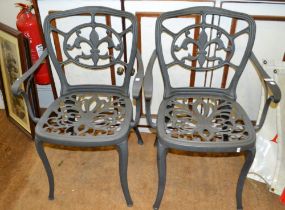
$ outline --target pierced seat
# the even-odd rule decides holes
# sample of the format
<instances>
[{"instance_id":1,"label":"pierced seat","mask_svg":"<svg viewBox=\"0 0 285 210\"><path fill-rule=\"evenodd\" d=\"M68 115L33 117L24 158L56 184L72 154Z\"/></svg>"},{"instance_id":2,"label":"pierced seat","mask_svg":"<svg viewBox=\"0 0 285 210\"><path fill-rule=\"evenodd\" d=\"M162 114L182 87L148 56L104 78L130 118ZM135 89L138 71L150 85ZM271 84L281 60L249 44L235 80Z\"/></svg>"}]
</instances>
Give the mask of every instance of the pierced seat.
<instances>
[{"instance_id":1,"label":"pierced seat","mask_svg":"<svg viewBox=\"0 0 285 210\"><path fill-rule=\"evenodd\" d=\"M61 97L53 102L46 111L37 124L36 129L36 138L42 139L52 143L69 145L69 143L88 146L113 144L113 141L127 135L129 131L129 127L132 117L132 113L126 110L132 109L132 105L130 99L121 95L110 93L78 92L80 93L75 92ZM80 137L80 141L78 141L78 137Z\"/></svg>"},{"instance_id":2,"label":"pierced seat","mask_svg":"<svg viewBox=\"0 0 285 210\"><path fill-rule=\"evenodd\" d=\"M235 152L238 147L253 147L255 140L255 131L253 126L247 115L241 106L236 102L228 98L205 96L182 96L180 97L174 96L162 102L159 111L157 126L158 133L158 137L167 144L172 147L179 149L182 143L184 151L188 146L193 151L199 151L207 149L208 152L221 150L221 152L230 151Z\"/></svg>"}]
</instances>

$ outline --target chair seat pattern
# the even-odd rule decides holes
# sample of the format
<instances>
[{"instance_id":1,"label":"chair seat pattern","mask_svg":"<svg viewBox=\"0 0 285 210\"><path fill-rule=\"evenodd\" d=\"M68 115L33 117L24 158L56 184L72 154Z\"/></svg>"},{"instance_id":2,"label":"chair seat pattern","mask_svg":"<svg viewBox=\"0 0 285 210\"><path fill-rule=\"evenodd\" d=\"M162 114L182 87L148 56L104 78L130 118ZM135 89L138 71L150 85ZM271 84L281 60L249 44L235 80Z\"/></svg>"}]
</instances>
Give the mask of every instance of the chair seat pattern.
<instances>
[{"instance_id":1,"label":"chair seat pattern","mask_svg":"<svg viewBox=\"0 0 285 210\"><path fill-rule=\"evenodd\" d=\"M173 141L178 140L197 142L243 142L251 139L254 134L254 130L252 125L245 112L237 102L225 98L207 97L174 97L164 103L164 110L161 124L164 126L165 135Z\"/></svg>"},{"instance_id":2,"label":"chair seat pattern","mask_svg":"<svg viewBox=\"0 0 285 210\"><path fill-rule=\"evenodd\" d=\"M122 126L129 123L131 119L131 115L129 110L131 110L131 103L129 99L120 95L103 93L72 93L56 100L45 113L37 125L36 133L40 135L48 135L52 134L60 137L66 136L69 138L73 136L82 138L86 137L107 136L114 136L122 130Z\"/></svg>"}]
</instances>

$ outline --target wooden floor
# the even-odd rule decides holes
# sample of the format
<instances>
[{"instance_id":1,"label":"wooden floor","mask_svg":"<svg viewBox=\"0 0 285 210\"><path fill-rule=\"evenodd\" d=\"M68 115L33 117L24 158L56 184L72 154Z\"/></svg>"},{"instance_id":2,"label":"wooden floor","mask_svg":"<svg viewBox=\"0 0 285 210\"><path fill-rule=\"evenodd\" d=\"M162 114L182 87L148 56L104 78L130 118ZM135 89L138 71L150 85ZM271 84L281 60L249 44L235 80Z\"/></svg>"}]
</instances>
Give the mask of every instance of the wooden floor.
<instances>
[{"instance_id":1,"label":"wooden floor","mask_svg":"<svg viewBox=\"0 0 285 210\"><path fill-rule=\"evenodd\" d=\"M8 121L3 111L0 111L0 118L0 210L7 210L110 210L151 210L157 187L156 150L153 144L155 136L150 134L142 134L145 143L143 146L136 144L135 134L131 134L129 140L129 168L128 173L130 190L134 203L132 209L126 206L120 185L118 173L118 158L116 150L111 148L79 150L70 148L66 149L46 146L47 154L50 160L55 176L55 201L47 200L48 188L47 178L42 165L36 153L33 142ZM223 157L201 157L196 154L171 152L168 156L167 182L165 193L161 206L161 210L235 210L235 189L237 177L243 162L243 156ZM279 201L279 197L267 191L266 185L247 179L243 195L244 201L244 210L280 210L285 208Z\"/></svg>"}]
</instances>

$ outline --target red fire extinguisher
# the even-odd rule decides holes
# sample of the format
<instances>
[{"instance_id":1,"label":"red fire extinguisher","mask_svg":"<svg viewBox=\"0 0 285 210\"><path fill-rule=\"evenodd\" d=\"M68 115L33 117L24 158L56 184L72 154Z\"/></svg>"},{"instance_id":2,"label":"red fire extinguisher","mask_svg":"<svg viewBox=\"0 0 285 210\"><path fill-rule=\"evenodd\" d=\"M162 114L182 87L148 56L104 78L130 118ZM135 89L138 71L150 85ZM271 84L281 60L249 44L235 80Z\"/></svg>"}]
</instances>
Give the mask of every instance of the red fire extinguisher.
<instances>
[{"instance_id":1,"label":"red fire extinguisher","mask_svg":"<svg viewBox=\"0 0 285 210\"><path fill-rule=\"evenodd\" d=\"M33 63L34 63L38 60L41 55L43 51L43 44L42 46L43 41L41 37L40 29L35 15L31 11L33 7L31 6L33 5L28 5L20 3L15 4L21 7L21 10L17 16L16 27L17 25L18 30L22 32L27 39L28 37L30 47L30 51L32 62ZM35 80L37 84L41 85L45 85L50 84L49 72L48 66L46 62L42 63L38 70L35 74Z\"/></svg>"}]
</instances>

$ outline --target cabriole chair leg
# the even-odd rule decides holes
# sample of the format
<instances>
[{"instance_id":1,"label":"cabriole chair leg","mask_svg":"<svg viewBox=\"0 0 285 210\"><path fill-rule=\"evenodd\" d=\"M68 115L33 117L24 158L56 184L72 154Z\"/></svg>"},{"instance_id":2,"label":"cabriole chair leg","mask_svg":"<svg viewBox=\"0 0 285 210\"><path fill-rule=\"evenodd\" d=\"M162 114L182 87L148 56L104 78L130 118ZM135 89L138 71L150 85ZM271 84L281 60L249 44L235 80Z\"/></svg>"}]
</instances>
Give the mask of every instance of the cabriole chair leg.
<instances>
[{"instance_id":1,"label":"cabriole chair leg","mask_svg":"<svg viewBox=\"0 0 285 210\"><path fill-rule=\"evenodd\" d=\"M255 155L256 150L257 149L253 148L247 151L246 152L246 159L242 168L238 181L236 190L236 194L237 210L243 210L242 203L242 193L246 177L253 162Z\"/></svg>"},{"instance_id":2,"label":"cabriole chair leg","mask_svg":"<svg viewBox=\"0 0 285 210\"><path fill-rule=\"evenodd\" d=\"M138 144L143 145L143 141L140 133L137 126L133 127L133 128L136 134L138 142Z\"/></svg>"},{"instance_id":3,"label":"cabriole chair leg","mask_svg":"<svg viewBox=\"0 0 285 210\"><path fill-rule=\"evenodd\" d=\"M36 149L40 158L41 159L45 169L48 177L49 187L49 197L48 195L49 200L53 200L54 198L54 179L53 175L52 170L43 147L43 143L36 140L35 139L35 143Z\"/></svg>"},{"instance_id":4,"label":"cabriole chair leg","mask_svg":"<svg viewBox=\"0 0 285 210\"><path fill-rule=\"evenodd\" d=\"M158 187L157 196L154 204L153 207L154 210L158 210L160 206L162 198L164 193L166 181L166 161L167 149L162 145L161 145L158 140L157 145L157 163L159 180Z\"/></svg>"},{"instance_id":5,"label":"cabriole chair leg","mask_svg":"<svg viewBox=\"0 0 285 210\"><path fill-rule=\"evenodd\" d=\"M127 176L128 160L128 141L126 140L124 141L118 145L117 145L119 156L119 168L120 180L122 188L125 198L128 207L131 207L133 204L133 202L129 192Z\"/></svg>"}]
</instances>

